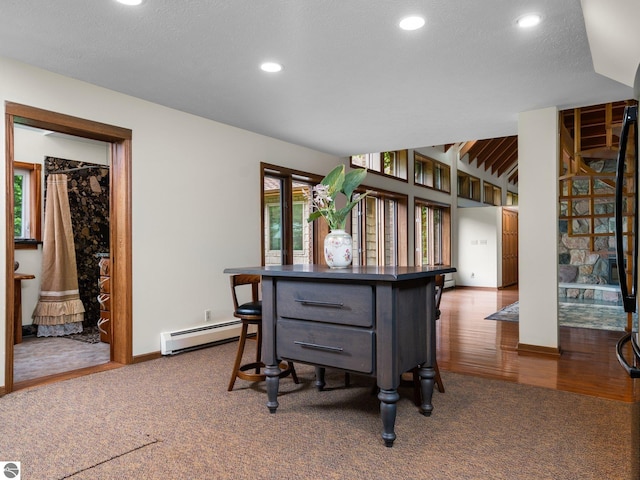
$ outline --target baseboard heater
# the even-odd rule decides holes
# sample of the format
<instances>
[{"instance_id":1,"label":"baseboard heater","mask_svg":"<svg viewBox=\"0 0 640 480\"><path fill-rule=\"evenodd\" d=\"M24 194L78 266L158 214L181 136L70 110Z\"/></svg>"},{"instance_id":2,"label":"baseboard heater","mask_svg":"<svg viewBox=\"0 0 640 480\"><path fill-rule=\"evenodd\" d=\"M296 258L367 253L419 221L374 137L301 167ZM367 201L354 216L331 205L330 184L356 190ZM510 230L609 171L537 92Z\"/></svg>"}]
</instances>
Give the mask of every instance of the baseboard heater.
<instances>
[{"instance_id":1,"label":"baseboard heater","mask_svg":"<svg viewBox=\"0 0 640 480\"><path fill-rule=\"evenodd\" d=\"M239 338L242 323L238 320L222 323L205 325L197 327L170 332L161 332L161 355L171 355L180 353L217 344L229 342Z\"/></svg>"}]
</instances>

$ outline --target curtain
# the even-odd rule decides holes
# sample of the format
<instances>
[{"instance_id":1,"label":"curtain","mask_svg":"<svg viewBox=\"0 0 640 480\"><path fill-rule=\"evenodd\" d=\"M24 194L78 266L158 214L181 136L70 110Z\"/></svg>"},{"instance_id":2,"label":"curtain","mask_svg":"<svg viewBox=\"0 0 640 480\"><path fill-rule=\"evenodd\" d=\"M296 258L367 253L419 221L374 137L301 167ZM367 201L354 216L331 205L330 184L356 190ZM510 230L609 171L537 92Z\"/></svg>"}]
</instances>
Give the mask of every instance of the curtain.
<instances>
[{"instance_id":1,"label":"curtain","mask_svg":"<svg viewBox=\"0 0 640 480\"><path fill-rule=\"evenodd\" d=\"M56 336L82 332L85 309L79 295L75 249L67 188L67 176L63 174L53 174L48 176L45 212L45 220L43 244L43 262L41 288L39 299L32 316L34 324L38 325L38 336Z\"/></svg>"}]
</instances>

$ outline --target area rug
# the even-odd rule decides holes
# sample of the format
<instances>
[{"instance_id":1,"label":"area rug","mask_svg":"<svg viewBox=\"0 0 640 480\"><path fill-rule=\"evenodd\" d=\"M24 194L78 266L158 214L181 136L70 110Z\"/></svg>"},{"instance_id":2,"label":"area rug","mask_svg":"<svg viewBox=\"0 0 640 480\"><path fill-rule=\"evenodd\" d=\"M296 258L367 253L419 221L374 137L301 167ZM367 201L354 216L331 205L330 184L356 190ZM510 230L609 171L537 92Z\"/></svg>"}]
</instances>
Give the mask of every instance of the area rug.
<instances>
[{"instance_id":1,"label":"area rug","mask_svg":"<svg viewBox=\"0 0 640 480\"><path fill-rule=\"evenodd\" d=\"M100 335L99 330L95 327L87 327L82 332L75 334L67 335L62 338L65 338L80 341L86 343L95 344L100 342Z\"/></svg>"},{"instance_id":2,"label":"area rug","mask_svg":"<svg viewBox=\"0 0 640 480\"><path fill-rule=\"evenodd\" d=\"M558 317L560 326L618 331L625 331L627 324L627 315L624 311L622 306L613 305L560 302L558 310ZM519 322L519 302L516 302L488 316L484 319L493 320ZM634 328L637 328L637 314L634 314Z\"/></svg>"}]
</instances>

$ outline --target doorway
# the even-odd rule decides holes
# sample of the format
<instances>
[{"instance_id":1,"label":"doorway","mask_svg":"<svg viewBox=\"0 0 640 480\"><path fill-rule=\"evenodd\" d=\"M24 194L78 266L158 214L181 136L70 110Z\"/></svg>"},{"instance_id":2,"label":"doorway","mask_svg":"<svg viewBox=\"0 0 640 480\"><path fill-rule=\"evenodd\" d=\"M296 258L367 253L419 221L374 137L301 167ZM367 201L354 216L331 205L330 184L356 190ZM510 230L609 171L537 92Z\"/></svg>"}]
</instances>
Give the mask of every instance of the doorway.
<instances>
[{"instance_id":1,"label":"doorway","mask_svg":"<svg viewBox=\"0 0 640 480\"><path fill-rule=\"evenodd\" d=\"M5 106L6 150L7 205L13 207L14 195L13 184L15 155L14 144L14 125L23 125L108 143L110 147L111 167L111 180L109 190L110 205L109 212L110 224L109 228L111 264L111 320L110 367L133 363L132 347L131 222L131 130L18 104L7 102ZM7 294L6 311L7 315L6 322L5 388L3 393L8 393L14 390L13 368L14 354L14 304L15 294L13 264L14 266L14 240L13 213L7 215L6 235L7 254L6 275ZM92 369L82 369L78 374L90 373ZM13 212L13 208L7 208L7 212ZM66 379L73 374L69 371Z\"/></svg>"}]
</instances>

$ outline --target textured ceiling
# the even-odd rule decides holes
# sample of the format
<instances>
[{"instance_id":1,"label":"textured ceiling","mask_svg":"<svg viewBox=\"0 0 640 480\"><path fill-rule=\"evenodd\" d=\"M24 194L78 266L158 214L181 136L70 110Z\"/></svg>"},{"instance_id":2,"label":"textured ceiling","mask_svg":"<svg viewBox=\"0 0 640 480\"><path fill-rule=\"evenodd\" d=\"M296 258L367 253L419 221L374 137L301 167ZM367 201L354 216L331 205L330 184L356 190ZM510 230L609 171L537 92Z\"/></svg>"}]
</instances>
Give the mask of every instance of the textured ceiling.
<instances>
[{"instance_id":1,"label":"textured ceiling","mask_svg":"<svg viewBox=\"0 0 640 480\"><path fill-rule=\"evenodd\" d=\"M558 105L561 109L632 98L632 89L594 72L580 0L440 0L418 1L362 0L146 0L140 7L125 7L112 0L1 0L0 5L0 55L190 113L339 156L516 135L518 112ZM406 14L423 14L428 22L422 30L405 33L396 26ZM533 10L543 15L543 22L537 29L524 31L516 27L514 19ZM279 74L267 75L257 68L265 60L280 61L286 68Z\"/></svg>"}]
</instances>

